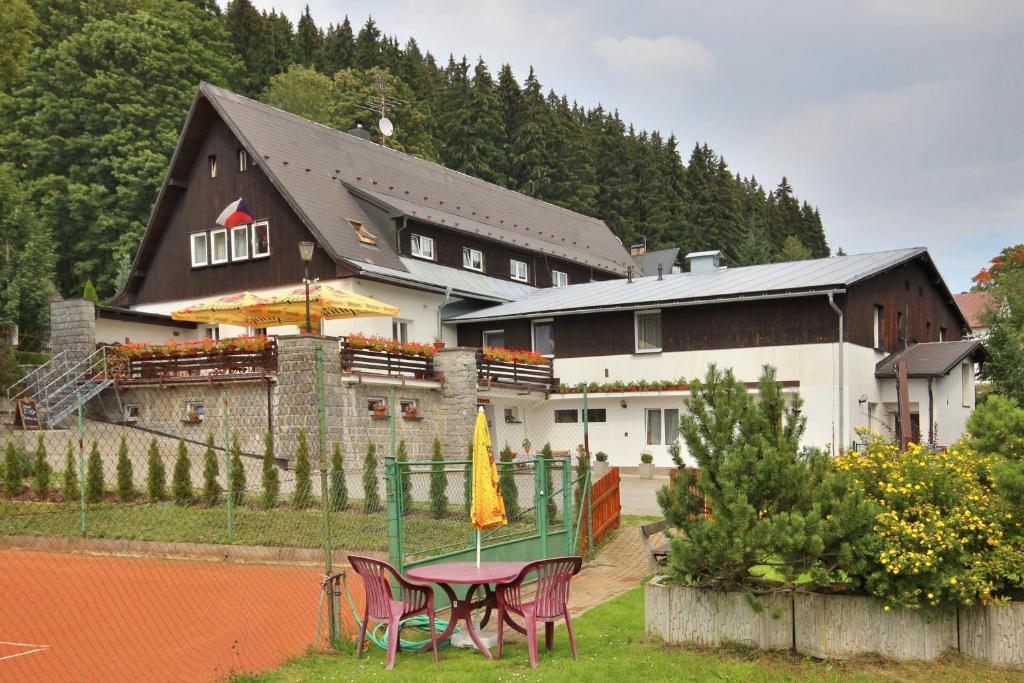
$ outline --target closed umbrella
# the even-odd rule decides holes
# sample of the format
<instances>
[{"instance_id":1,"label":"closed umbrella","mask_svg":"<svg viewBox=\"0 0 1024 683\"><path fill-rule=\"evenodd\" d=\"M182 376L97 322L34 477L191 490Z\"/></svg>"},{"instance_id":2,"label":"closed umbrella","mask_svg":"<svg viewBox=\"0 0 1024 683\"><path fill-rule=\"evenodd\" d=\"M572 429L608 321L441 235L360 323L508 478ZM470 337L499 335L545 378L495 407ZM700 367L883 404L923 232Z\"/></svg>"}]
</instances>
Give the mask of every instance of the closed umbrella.
<instances>
[{"instance_id":1,"label":"closed umbrella","mask_svg":"<svg viewBox=\"0 0 1024 683\"><path fill-rule=\"evenodd\" d=\"M499 490L497 470L493 455L493 451L484 409L480 406L474 431L472 465L472 487L471 524L477 531L476 563L479 568L482 542L482 531L499 527L507 524L504 500Z\"/></svg>"}]
</instances>

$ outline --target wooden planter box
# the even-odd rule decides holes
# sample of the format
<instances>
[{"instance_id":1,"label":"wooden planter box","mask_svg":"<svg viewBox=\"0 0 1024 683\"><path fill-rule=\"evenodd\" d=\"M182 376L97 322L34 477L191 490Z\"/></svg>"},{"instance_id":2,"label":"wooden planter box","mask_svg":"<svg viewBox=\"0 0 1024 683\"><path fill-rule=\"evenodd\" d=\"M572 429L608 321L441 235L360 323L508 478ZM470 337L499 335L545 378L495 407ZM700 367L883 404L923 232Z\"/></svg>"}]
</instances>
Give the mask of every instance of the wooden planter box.
<instances>
[{"instance_id":1,"label":"wooden planter box","mask_svg":"<svg viewBox=\"0 0 1024 683\"><path fill-rule=\"evenodd\" d=\"M1014 602L1005 605L993 606L977 606L960 609L959 627L960 649L963 654L988 661L1000 665L1024 666L1024 602Z\"/></svg>"},{"instance_id":2,"label":"wooden planter box","mask_svg":"<svg viewBox=\"0 0 1024 683\"><path fill-rule=\"evenodd\" d=\"M758 612L753 609L746 594L713 591L700 588L664 585L664 577L656 577L645 585L645 630L648 636L658 637L669 643L695 643L706 646L715 646L732 643L763 649L789 649L792 644L793 617L791 600L789 594L770 594L756 596L764 608Z\"/></svg>"},{"instance_id":3,"label":"wooden planter box","mask_svg":"<svg viewBox=\"0 0 1024 683\"><path fill-rule=\"evenodd\" d=\"M885 611L881 602L871 597L859 596L816 594L796 594L794 598L795 648L800 653L819 658L841 659L864 653L872 653L899 660L934 660L948 650L957 650L957 616L955 610L922 612L918 610Z\"/></svg>"}]
</instances>

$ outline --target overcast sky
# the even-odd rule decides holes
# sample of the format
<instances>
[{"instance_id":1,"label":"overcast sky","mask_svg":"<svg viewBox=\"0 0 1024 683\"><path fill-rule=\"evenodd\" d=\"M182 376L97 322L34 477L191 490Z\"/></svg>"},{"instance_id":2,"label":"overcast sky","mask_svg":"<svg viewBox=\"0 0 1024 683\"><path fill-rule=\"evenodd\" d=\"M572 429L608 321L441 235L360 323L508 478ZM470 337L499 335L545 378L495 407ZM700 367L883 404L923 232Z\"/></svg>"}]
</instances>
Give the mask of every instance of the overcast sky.
<instances>
[{"instance_id":1,"label":"overcast sky","mask_svg":"<svg viewBox=\"0 0 1024 683\"><path fill-rule=\"evenodd\" d=\"M724 156L735 173L754 174L768 187L786 174L799 195L820 207L830 245L854 252L923 245L929 248L953 292L969 288L971 276L1004 246L1024 241L1024 0L866 0L766 3L664 1L595 3L519 0L426 0L414 1L310 0L311 13L320 27L349 15L356 31L371 13L383 31L404 41L411 36L442 61L450 54L484 57L494 72L505 61L522 77L534 65L543 85L591 107L600 102L640 128L676 133L685 159L694 141L705 141ZM307 0L254 0L261 9L278 8L296 21Z\"/></svg>"}]
</instances>

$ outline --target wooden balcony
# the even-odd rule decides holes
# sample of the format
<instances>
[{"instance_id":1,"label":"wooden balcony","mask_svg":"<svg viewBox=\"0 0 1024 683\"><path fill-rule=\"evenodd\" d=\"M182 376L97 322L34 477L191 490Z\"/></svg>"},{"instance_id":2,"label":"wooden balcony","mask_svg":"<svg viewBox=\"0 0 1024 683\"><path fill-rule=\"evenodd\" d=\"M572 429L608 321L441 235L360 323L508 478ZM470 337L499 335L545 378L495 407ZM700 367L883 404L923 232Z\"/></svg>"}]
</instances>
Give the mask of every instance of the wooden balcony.
<instances>
[{"instance_id":1,"label":"wooden balcony","mask_svg":"<svg viewBox=\"0 0 1024 683\"><path fill-rule=\"evenodd\" d=\"M484 388L506 388L530 391L541 391L550 393L558 388L558 381L553 376L553 369L550 359L546 359L543 364L535 364L512 361L502 361L485 358L484 353L481 349L477 354L477 362L478 384Z\"/></svg>"},{"instance_id":2,"label":"wooden balcony","mask_svg":"<svg viewBox=\"0 0 1024 683\"><path fill-rule=\"evenodd\" d=\"M376 375L416 379L433 380L437 378L432 357L399 353L384 350L380 351L369 348L357 348L349 344L347 337L340 337L340 355L342 372L353 374Z\"/></svg>"},{"instance_id":3,"label":"wooden balcony","mask_svg":"<svg viewBox=\"0 0 1024 683\"><path fill-rule=\"evenodd\" d=\"M233 350L202 352L197 350L186 354L164 355L148 353L133 357L118 355L116 350L108 356L108 373L119 385L157 384L241 380L260 378L278 372L278 358L276 342L270 338L264 348L257 351Z\"/></svg>"}]
</instances>

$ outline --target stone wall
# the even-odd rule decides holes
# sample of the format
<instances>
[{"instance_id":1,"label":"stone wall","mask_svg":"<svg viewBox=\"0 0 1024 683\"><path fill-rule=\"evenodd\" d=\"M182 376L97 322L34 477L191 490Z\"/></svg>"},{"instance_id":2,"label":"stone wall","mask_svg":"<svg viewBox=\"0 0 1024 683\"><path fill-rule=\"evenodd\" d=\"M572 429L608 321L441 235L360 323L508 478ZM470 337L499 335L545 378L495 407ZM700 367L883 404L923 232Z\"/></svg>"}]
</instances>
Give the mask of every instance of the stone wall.
<instances>
[{"instance_id":1,"label":"stone wall","mask_svg":"<svg viewBox=\"0 0 1024 683\"><path fill-rule=\"evenodd\" d=\"M435 369L443 375L443 381L440 431L441 435L443 452L448 459L463 459L467 457L467 450L472 440L475 424L477 405L477 382L476 349L472 348L457 347L441 349L435 355Z\"/></svg>"},{"instance_id":2,"label":"stone wall","mask_svg":"<svg viewBox=\"0 0 1024 683\"><path fill-rule=\"evenodd\" d=\"M81 299L69 299L50 303L50 337L51 351L55 355L63 351L67 352L70 362L84 360L96 350L95 304L91 300Z\"/></svg>"}]
</instances>

